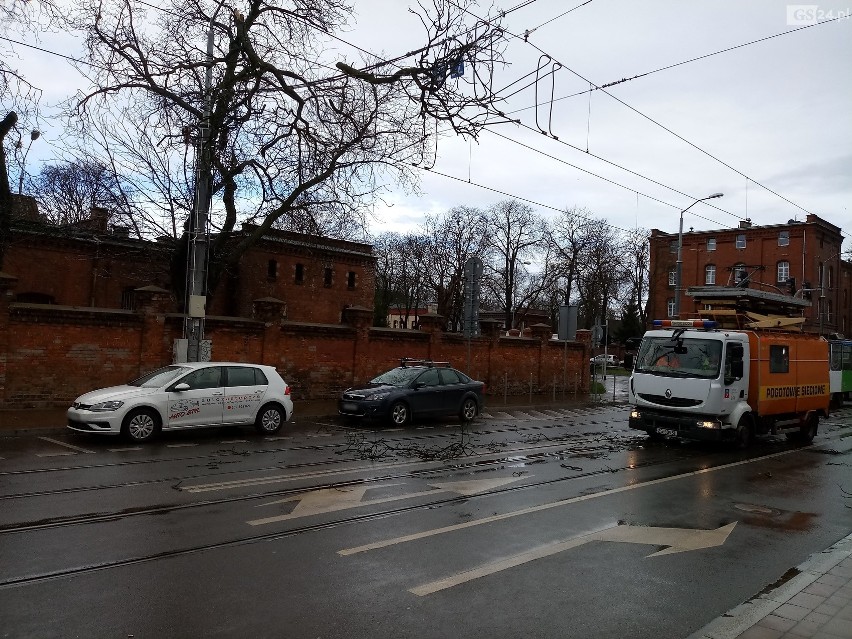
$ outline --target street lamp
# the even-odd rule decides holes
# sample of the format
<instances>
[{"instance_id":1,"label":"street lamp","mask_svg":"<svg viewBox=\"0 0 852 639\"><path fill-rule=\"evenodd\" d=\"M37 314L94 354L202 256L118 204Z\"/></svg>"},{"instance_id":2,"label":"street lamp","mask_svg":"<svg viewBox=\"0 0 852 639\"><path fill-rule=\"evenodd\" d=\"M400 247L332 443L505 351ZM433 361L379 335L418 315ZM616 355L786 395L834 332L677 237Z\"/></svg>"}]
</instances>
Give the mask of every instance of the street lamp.
<instances>
[{"instance_id":1,"label":"street lamp","mask_svg":"<svg viewBox=\"0 0 852 639\"><path fill-rule=\"evenodd\" d=\"M679 319L680 311L680 298L682 283L682 247L683 225L683 214L699 202L711 199L722 197L724 193L715 193L713 194L696 200L685 209L680 212L677 253L675 290L674 309L674 317Z\"/></svg>"},{"instance_id":2,"label":"street lamp","mask_svg":"<svg viewBox=\"0 0 852 639\"><path fill-rule=\"evenodd\" d=\"M40 131L33 129L30 134L30 141L24 154L21 163L21 168L19 177L18 194L21 195L22 193L23 184L25 175L26 159L33 141L37 140L40 136Z\"/></svg>"}]
</instances>

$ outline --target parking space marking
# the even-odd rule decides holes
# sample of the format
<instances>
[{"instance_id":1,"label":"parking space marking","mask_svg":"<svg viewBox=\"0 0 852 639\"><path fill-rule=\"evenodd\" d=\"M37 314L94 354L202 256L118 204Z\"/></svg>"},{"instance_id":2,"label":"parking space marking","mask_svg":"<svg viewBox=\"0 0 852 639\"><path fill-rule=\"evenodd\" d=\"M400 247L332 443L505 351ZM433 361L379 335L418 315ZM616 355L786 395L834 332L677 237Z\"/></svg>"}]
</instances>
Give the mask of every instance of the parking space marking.
<instances>
[{"instance_id":1,"label":"parking space marking","mask_svg":"<svg viewBox=\"0 0 852 639\"><path fill-rule=\"evenodd\" d=\"M93 454L96 452L91 450L90 450L47 437L42 437L39 437L39 439L61 446L65 447L78 452Z\"/></svg>"}]
</instances>

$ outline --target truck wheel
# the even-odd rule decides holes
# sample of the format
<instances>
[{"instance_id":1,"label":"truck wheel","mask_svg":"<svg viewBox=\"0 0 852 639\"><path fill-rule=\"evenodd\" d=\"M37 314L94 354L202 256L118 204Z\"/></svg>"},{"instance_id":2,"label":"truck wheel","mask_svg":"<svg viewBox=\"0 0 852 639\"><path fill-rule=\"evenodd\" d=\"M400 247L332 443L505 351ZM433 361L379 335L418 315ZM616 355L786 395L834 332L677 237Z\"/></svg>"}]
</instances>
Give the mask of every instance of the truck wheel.
<instances>
[{"instance_id":1,"label":"truck wheel","mask_svg":"<svg viewBox=\"0 0 852 639\"><path fill-rule=\"evenodd\" d=\"M817 433L819 418L817 414L814 411L806 420L804 425L801 428L798 439L801 444L811 444Z\"/></svg>"},{"instance_id":2,"label":"truck wheel","mask_svg":"<svg viewBox=\"0 0 852 639\"><path fill-rule=\"evenodd\" d=\"M747 417L740 420L736 433L735 446L739 449L747 449L753 444L754 438L754 428L751 422Z\"/></svg>"}]
</instances>

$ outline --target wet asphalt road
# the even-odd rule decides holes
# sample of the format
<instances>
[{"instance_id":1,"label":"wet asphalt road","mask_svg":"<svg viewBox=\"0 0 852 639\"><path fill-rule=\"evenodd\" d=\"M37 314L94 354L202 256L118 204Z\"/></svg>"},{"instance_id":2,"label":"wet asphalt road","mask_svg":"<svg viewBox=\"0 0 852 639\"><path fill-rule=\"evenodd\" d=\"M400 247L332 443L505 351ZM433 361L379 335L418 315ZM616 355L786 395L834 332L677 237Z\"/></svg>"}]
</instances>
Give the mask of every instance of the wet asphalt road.
<instances>
[{"instance_id":1,"label":"wet asphalt road","mask_svg":"<svg viewBox=\"0 0 852 639\"><path fill-rule=\"evenodd\" d=\"M654 637L685 637L785 575L789 569L852 531L851 500L842 492L852 490L852 407L834 412L811 447L798 448L780 437L764 440L748 452L691 443L652 443L626 427L627 405L602 404L594 407L534 411L496 408L467 428L451 422L430 422L403 429L351 427L333 420L302 421L276 437L261 437L246 429L168 435L145 447L67 433L0 438L0 637Z\"/></svg>"}]
</instances>

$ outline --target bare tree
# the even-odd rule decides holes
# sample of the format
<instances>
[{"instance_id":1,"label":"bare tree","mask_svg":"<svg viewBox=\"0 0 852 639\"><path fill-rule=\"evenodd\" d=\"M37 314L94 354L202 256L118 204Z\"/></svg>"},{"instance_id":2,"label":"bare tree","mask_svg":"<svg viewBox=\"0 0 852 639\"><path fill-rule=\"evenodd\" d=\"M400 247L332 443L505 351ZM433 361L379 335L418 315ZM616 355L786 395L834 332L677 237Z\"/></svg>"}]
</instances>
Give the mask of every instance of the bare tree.
<instances>
[{"instance_id":1,"label":"bare tree","mask_svg":"<svg viewBox=\"0 0 852 639\"><path fill-rule=\"evenodd\" d=\"M580 301L580 313L585 319L586 326L590 328L596 317L604 320L613 314L613 309L619 300L622 273L619 237L612 227L602 220L596 220L589 223L587 231L594 240L583 253L583 258L579 265L577 283Z\"/></svg>"},{"instance_id":2,"label":"bare tree","mask_svg":"<svg viewBox=\"0 0 852 639\"><path fill-rule=\"evenodd\" d=\"M437 305L437 313L445 317L450 327L459 327L463 318L463 292L465 263L473 257L484 259L489 248L490 232L489 226L483 212L473 207L459 206L451 209L444 215L427 217L422 229L426 242L427 251L420 267L424 273L432 299Z\"/></svg>"},{"instance_id":3,"label":"bare tree","mask_svg":"<svg viewBox=\"0 0 852 639\"><path fill-rule=\"evenodd\" d=\"M648 295L650 252L649 238L650 232L646 229L637 228L629 231L623 238L621 251L624 276L626 287L625 305L631 304L635 306L641 325L645 325L647 321L647 313L646 304Z\"/></svg>"},{"instance_id":4,"label":"bare tree","mask_svg":"<svg viewBox=\"0 0 852 639\"><path fill-rule=\"evenodd\" d=\"M487 213L491 252L489 267L491 292L505 316L505 326L512 328L516 319L521 320L524 311L516 318L517 309L527 309L538 301L546 287L546 278L532 276L527 266L531 265L538 249L545 246L546 227L541 219L530 206L516 200L504 200L490 207Z\"/></svg>"},{"instance_id":5,"label":"bare tree","mask_svg":"<svg viewBox=\"0 0 852 639\"><path fill-rule=\"evenodd\" d=\"M143 136L164 154L177 153L190 137L202 168L196 180L207 180L205 164L210 163L213 209L208 286L212 291L225 271L236 266L242 254L274 225L302 229L348 228L344 223L359 216L388 176L401 185L416 184L415 164L430 162L435 151L437 122L448 123L457 134L475 136L484 122L486 109L494 100L491 83L494 66L500 62L505 37L497 20L475 21L466 10L468 1L437 0L419 12L426 36L422 47L391 62L371 58L360 63L338 62L335 67L324 66L322 50L329 34L334 34L350 17L350 6L341 0L248 0L244 13L220 11L222 3L194 0L174 0L167 10L151 12L131 0L83 0L74 22L86 35L89 72L95 88L73 102L71 112L85 129L110 126L104 115L121 107L121 120L137 124ZM180 284L185 262L178 252L174 260L173 281ZM238 233L240 223L251 222L250 232ZM213 48L208 60L204 53L205 41Z\"/></svg>"},{"instance_id":6,"label":"bare tree","mask_svg":"<svg viewBox=\"0 0 852 639\"><path fill-rule=\"evenodd\" d=\"M39 174L30 181L29 191L38 200L40 212L48 223L59 225L74 224L89 219L92 207L101 207L109 210L112 223L123 226L132 219L124 205L121 186L117 178L110 168L96 161L83 160L43 166Z\"/></svg>"},{"instance_id":7,"label":"bare tree","mask_svg":"<svg viewBox=\"0 0 852 639\"><path fill-rule=\"evenodd\" d=\"M559 281L563 288L563 303L570 304L577 286L577 280L586 253L592 249L596 243L595 231L599 226L599 221L595 220L587 209L583 208L572 207L563 211L550 221L547 242L554 265L558 270Z\"/></svg>"}]
</instances>

